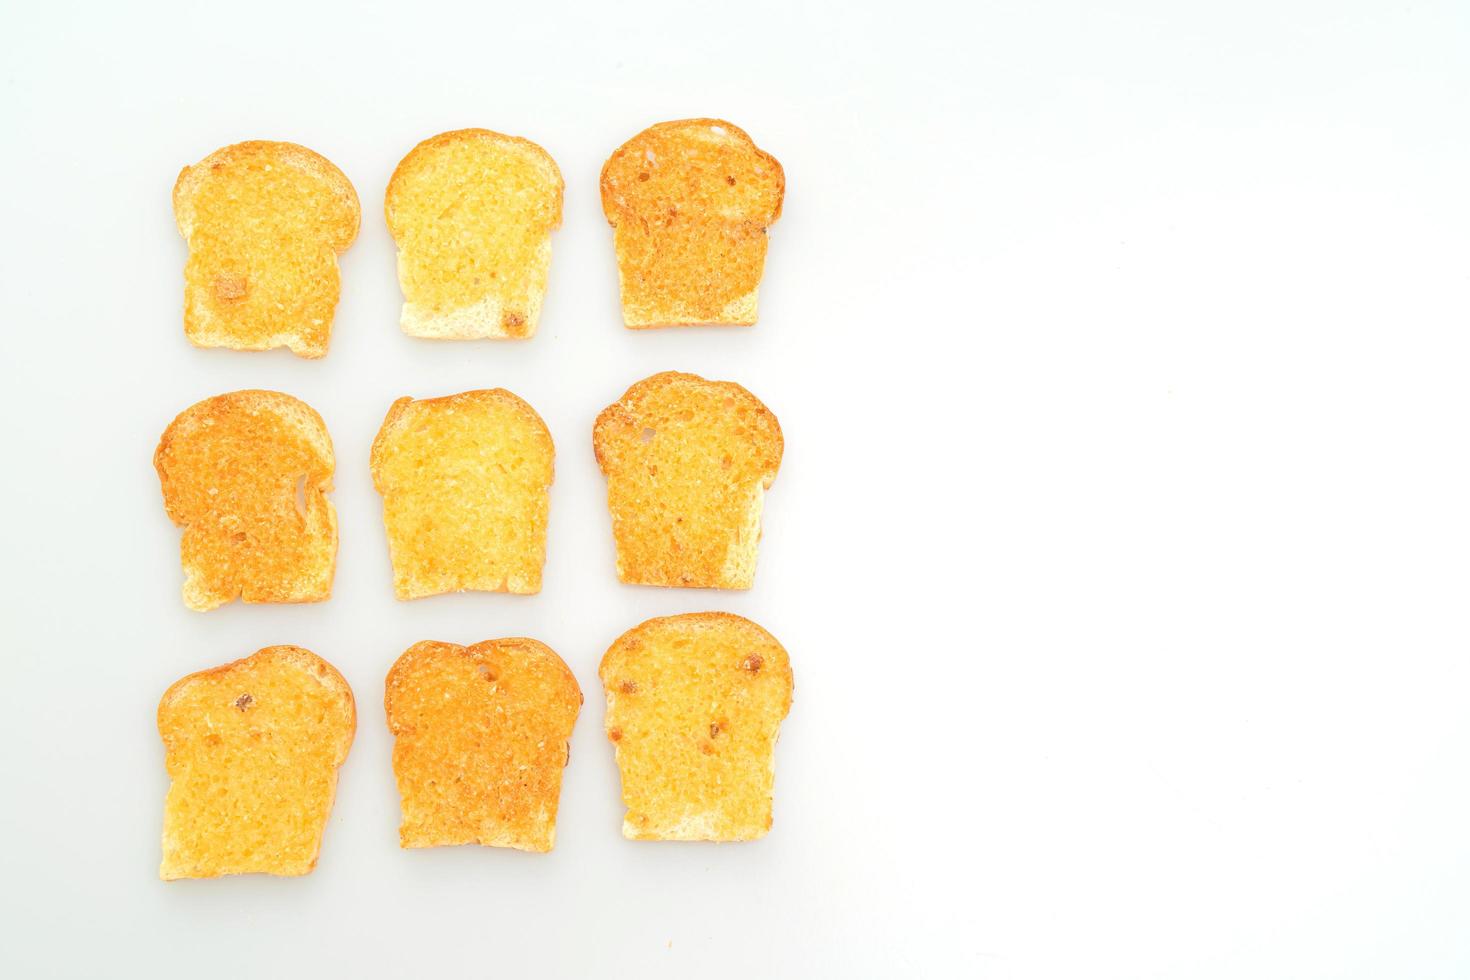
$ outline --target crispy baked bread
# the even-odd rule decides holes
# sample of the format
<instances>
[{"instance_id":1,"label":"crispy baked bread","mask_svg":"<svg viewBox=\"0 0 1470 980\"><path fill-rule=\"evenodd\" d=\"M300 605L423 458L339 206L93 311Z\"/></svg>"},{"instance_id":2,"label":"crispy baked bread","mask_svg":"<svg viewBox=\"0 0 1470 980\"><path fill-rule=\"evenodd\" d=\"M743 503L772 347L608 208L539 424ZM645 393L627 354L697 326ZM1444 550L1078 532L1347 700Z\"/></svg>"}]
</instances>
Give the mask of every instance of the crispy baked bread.
<instances>
[{"instance_id":1,"label":"crispy baked bread","mask_svg":"<svg viewBox=\"0 0 1470 980\"><path fill-rule=\"evenodd\" d=\"M184 529L181 544L184 604L202 612L241 597L247 603L321 601L330 598L337 548L336 515L326 493L332 489L334 458L332 443L321 417L305 403L277 391L244 390L205 399L181 413L164 432L154 456L168 517Z\"/></svg>"},{"instance_id":2,"label":"crispy baked bread","mask_svg":"<svg viewBox=\"0 0 1470 980\"><path fill-rule=\"evenodd\" d=\"M728 613L711 612L652 619L624 633L607 652L598 671L607 696L606 733L614 745L626 808L623 835L631 839L737 841L762 837L771 826L775 744L780 724L791 706L793 679L786 652L773 636L751 621Z\"/></svg>"},{"instance_id":3,"label":"crispy baked bread","mask_svg":"<svg viewBox=\"0 0 1470 980\"><path fill-rule=\"evenodd\" d=\"M402 802L401 845L406 848L477 844L543 852L552 850L563 770L568 761L569 741L583 698L575 677L554 650L531 638L488 640L468 647L433 641L418 642L401 656L387 675L385 705L389 727L395 738L393 765Z\"/></svg>"},{"instance_id":4,"label":"crispy baked bread","mask_svg":"<svg viewBox=\"0 0 1470 980\"><path fill-rule=\"evenodd\" d=\"M289 142L250 141L223 148L182 171L172 192L176 223L190 250L185 270L185 334L195 346L261 350L284 346L304 358L322 357L327 351L340 285L337 257L352 244L360 224L360 207L354 187L341 171L318 153Z\"/></svg>"},{"instance_id":5,"label":"crispy baked bread","mask_svg":"<svg viewBox=\"0 0 1470 980\"><path fill-rule=\"evenodd\" d=\"M563 178L554 160L536 143L482 129L466 129L437 135L418 144L397 166L384 196L386 221L398 248L399 279L405 299L401 316L402 330L411 336L448 339L527 338L536 332L551 256L550 233L562 223Z\"/></svg>"},{"instance_id":6,"label":"crispy baked bread","mask_svg":"<svg viewBox=\"0 0 1470 980\"><path fill-rule=\"evenodd\" d=\"M552 439L542 419L526 402L504 389L471 391L427 400L400 399L392 405L372 447L371 464L374 483L382 498L397 598L406 599L463 590L533 594L540 591L554 453Z\"/></svg>"},{"instance_id":7,"label":"crispy baked bread","mask_svg":"<svg viewBox=\"0 0 1470 980\"><path fill-rule=\"evenodd\" d=\"M605 215L613 227L625 323L628 328L699 324L750 325L757 320L757 294L766 255L768 227L780 217L785 185L783 169L773 157L758 148L746 133L727 121L706 118L659 123L638 134L613 153L601 172L601 197Z\"/></svg>"},{"instance_id":8,"label":"crispy baked bread","mask_svg":"<svg viewBox=\"0 0 1470 980\"><path fill-rule=\"evenodd\" d=\"M172 781L165 802L161 875L165 880L251 873L302 876L315 868L323 831L334 800L338 769L345 760L355 734L356 718L352 691L337 670L310 651L295 646L271 646L239 661L183 677L165 692L158 708L158 727L166 752L166 768Z\"/></svg>"},{"instance_id":9,"label":"crispy baked bread","mask_svg":"<svg viewBox=\"0 0 1470 980\"><path fill-rule=\"evenodd\" d=\"M639 382L599 415L594 427L594 450L600 467L607 478L619 579L625 583L676 587L751 588L754 576L764 494L775 479L783 453L783 437L777 418L749 391L731 382L712 382L691 374L664 372Z\"/></svg>"}]
</instances>

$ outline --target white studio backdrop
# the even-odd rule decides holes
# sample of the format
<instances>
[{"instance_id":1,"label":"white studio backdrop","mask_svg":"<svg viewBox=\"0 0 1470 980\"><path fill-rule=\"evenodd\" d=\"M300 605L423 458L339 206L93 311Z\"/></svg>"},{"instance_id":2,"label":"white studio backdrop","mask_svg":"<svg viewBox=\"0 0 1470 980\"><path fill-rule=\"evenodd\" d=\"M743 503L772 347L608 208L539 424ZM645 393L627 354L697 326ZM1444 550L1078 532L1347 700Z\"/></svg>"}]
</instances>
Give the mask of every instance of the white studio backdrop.
<instances>
[{"instance_id":1,"label":"white studio backdrop","mask_svg":"<svg viewBox=\"0 0 1470 980\"><path fill-rule=\"evenodd\" d=\"M1470 384L1470 5L1443 3L400 4L106 5L7 3L0 10L4 434L0 832L0 973L9 976L807 976L1447 978L1470 976ZM360 727L313 875L162 884L156 876L165 776L153 711L169 682L276 642L305 645L338 666L356 690ZM612 639L646 617L707 608L751 616L791 651L797 694L778 749L775 828L763 842L725 846L627 843L595 665ZM401 852L381 688L388 665L417 639L469 642L512 634L541 638L568 660L587 696L566 772L556 850L548 856L472 848ZM289 391L321 411L335 441L341 549L331 602L189 613L179 600L178 533L165 518L150 456L167 421L198 398L249 386ZM744 383L780 416L788 451L768 500L756 588L745 594L620 587L590 434L593 417L635 380L671 368ZM168 195L180 167L248 137L294 140L325 154L353 180L363 203L362 234L342 260L343 294L326 360L191 349L181 334L182 262ZM544 589L537 597L465 594L396 603L367 447L393 398L509 387L542 413L558 446ZM611 149L651 122L700 114L732 119L782 162L789 182L752 330L624 331L596 175ZM426 135L471 125L527 136L553 153L568 183L540 333L528 343L432 343L406 339L381 193L400 156Z\"/></svg>"}]
</instances>

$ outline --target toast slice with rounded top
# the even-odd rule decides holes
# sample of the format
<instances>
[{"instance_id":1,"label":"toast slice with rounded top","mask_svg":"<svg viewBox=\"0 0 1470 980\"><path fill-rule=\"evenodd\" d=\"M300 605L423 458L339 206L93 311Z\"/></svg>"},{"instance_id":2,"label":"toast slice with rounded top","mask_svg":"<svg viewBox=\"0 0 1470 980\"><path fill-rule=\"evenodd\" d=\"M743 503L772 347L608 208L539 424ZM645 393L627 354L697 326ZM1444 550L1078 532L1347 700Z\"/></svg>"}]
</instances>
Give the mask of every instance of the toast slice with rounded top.
<instances>
[{"instance_id":1,"label":"toast slice with rounded top","mask_svg":"<svg viewBox=\"0 0 1470 980\"><path fill-rule=\"evenodd\" d=\"M316 866L322 835L333 804L339 767L346 760L357 726L352 690L337 670L310 651L295 646L271 646L241 660L184 677L166 690L156 715L171 783L165 803L161 876L165 880L251 873L291 876L308 874Z\"/></svg>"},{"instance_id":2,"label":"toast slice with rounded top","mask_svg":"<svg viewBox=\"0 0 1470 980\"><path fill-rule=\"evenodd\" d=\"M540 590L545 553L550 486L554 475L554 445L543 420L526 402L502 388L422 400L403 397L392 405L371 449L371 471L382 499L397 598L408 599L463 590L533 594Z\"/></svg>"},{"instance_id":3,"label":"toast slice with rounded top","mask_svg":"<svg viewBox=\"0 0 1470 980\"><path fill-rule=\"evenodd\" d=\"M756 397L738 384L667 371L639 382L599 415L594 426L594 449L599 466L608 479L608 502L616 545L618 577L624 583L661 586L748 589L753 585L765 490L774 483L785 445L777 418Z\"/></svg>"},{"instance_id":4,"label":"toast slice with rounded top","mask_svg":"<svg viewBox=\"0 0 1470 980\"><path fill-rule=\"evenodd\" d=\"M386 677L385 708L389 727L394 736L393 765L402 803L401 845L406 848L475 844L544 852L552 850L563 770L569 758L569 740L584 698L574 676L555 651L533 639L511 638L480 642L469 647L430 641L416 643L399 658Z\"/></svg>"},{"instance_id":5,"label":"toast slice with rounded top","mask_svg":"<svg viewBox=\"0 0 1470 980\"><path fill-rule=\"evenodd\" d=\"M607 698L606 733L615 746L625 806L624 837L641 840L739 841L760 838L771 828L775 746L780 725L792 705L793 677L786 652L772 635L748 619L726 613L708 612L651 619L623 634L608 650L598 671Z\"/></svg>"},{"instance_id":6,"label":"toast slice with rounded top","mask_svg":"<svg viewBox=\"0 0 1470 980\"><path fill-rule=\"evenodd\" d=\"M780 217L786 183L781 165L769 154L759 149L743 130L724 120L702 118L658 123L624 143L605 163L600 181L603 210L613 228L625 325L630 328L691 325L750 325L756 323L758 290L767 250L767 228Z\"/></svg>"},{"instance_id":7,"label":"toast slice with rounded top","mask_svg":"<svg viewBox=\"0 0 1470 980\"><path fill-rule=\"evenodd\" d=\"M440 134L418 144L397 166L385 194L385 219L398 248L398 274L404 297L400 327L411 336L442 339L529 338L536 332L551 258L551 232L561 225L564 181L556 163L545 150L531 141L481 129L467 129Z\"/></svg>"},{"instance_id":8,"label":"toast slice with rounded top","mask_svg":"<svg viewBox=\"0 0 1470 980\"><path fill-rule=\"evenodd\" d=\"M335 454L322 417L302 401L277 391L244 390L207 398L181 413L164 431L154 457L168 517L182 528L181 557L185 578L182 597L189 608L204 611L239 598L248 603L320 602L330 598L338 546L335 510L325 494L332 489Z\"/></svg>"},{"instance_id":9,"label":"toast slice with rounded top","mask_svg":"<svg viewBox=\"0 0 1470 980\"><path fill-rule=\"evenodd\" d=\"M222 148L180 173L172 195L177 227L190 248L185 270L185 334L195 346L257 351L285 346L301 357L316 358L326 355L340 288L338 257L354 242L360 223L360 207L355 189L343 173L326 158L302 146L285 142L251 141Z\"/></svg>"}]
</instances>

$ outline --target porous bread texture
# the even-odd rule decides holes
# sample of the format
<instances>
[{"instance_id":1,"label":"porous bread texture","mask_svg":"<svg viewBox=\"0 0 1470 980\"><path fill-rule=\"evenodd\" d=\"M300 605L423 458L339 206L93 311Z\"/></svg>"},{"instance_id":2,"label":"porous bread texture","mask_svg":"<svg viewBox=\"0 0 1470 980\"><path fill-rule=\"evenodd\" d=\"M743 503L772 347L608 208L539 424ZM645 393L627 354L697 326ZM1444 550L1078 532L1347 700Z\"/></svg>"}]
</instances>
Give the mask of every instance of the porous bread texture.
<instances>
[{"instance_id":1,"label":"porous bread texture","mask_svg":"<svg viewBox=\"0 0 1470 980\"><path fill-rule=\"evenodd\" d=\"M339 672L313 652L294 646L271 646L241 660L184 677L165 691L158 709L157 724L166 752L166 767L171 780L165 803L160 876L166 880L252 873L292 876L308 874L316 865L323 831L334 800L338 769L345 760L355 735L356 719L353 692Z\"/></svg>"},{"instance_id":2,"label":"porous bread texture","mask_svg":"<svg viewBox=\"0 0 1470 980\"><path fill-rule=\"evenodd\" d=\"M408 599L463 590L533 594L541 589L550 488L554 474L554 445L543 420L527 403L505 389L471 391L428 400L400 399L392 405L372 446L371 467L375 486L382 499L397 598Z\"/></svg>"},{"instance_id":3,"label":"porous bread texture","mask_svg":"<svg viewBox=\"0 0 1470 980\"><path fill-rule=\"evenodd\" d=\"M658 123L622 145L604 165L600 181L603 210L614 231L625 326L637 329L660 326L755 324L757 317L757 295L767 248L767 228L780 217L785 187L783 168L771 155L757 148L746 132L724 120L704 118Z\"/></svg>"},{"instance_id":4,"label":"porous bread texture","mask_svg":"<svg viewBox=\"0 0 1470 980\"><path fill-rule=\"evenodd\" d=\"M625 806L624 837L641 840L739 841L760 838L771 828L775 746L780 726L791 706L793 680L787 653L772 635L752 621L727 613L707 612L652 619L624 633L607 652L598 671L607 698L606 733L615 746Z\"/></svg>"},{"instance_id":5,"label":"porous bread texture","mask_svg":"<svg viewBox=\"0 0 1470 980\"><path fill-rule=\"evenodd\" d=\"M418 144L397 166L385 194L385 218L398 248L398 276L405 300L401 314L401 329L411 336L442 339L529 338L537 331L551 257L551 232L561 225L564 183L558 167L546 150L528 140L477 128L439 134Z\"/></svg>"},{"instance_id":6,"label":"porous bread texture","mask_svg":"<svg viewBox=\"0 0 1470 980\"><path fill-rule=\"evenodd\" d=\"M785 445L777 418L753 394L733 382L709 381L692 374L665 371L637 383L595 420L593 439L596 458L608 481L608 503L616 546L618 577L624 583L661 586L747 589L753 586L765 491L774 483Z\"/></svg>"},{"instance_id":7,"label":"porous bread texture","mask_svg":"<svg viewBox=\"0 0 1470 980\"><path fill-rule=\"evenodd\" d=\"M393 665L386 679L385 706L389 727L394 736L393 766L402 802L401 846L408 848L476 844L548 853L553 847L562 774L569 757L569 740L584 697L574 676L554 650L531 638L488 640L468 647L428 640L414 645Z\"/></svg>"},{"instance_id":8,"label":"porous bread texture","mask_svg":"<svg viewBox=\"0 0 1470 980\"><path fill-rule=\"evenodd\" d=\"M181 560L185 576L182 599L190 609L205 611L239 598L248 603L288 603L324 601L330 597L337 553L336 511L326 495L332 488L334 457L331 439L320 416L304 402L278 391L244 390L208 398L183 411L164 431L154 457L168 517L182 528Z\"/></svg>"},{"instance_id":9,"label":"porous bread texture","mask_svg":"<svg viewBox=\"0 0 1470 980\"><path fill-rule=\"evenodd\" d=\"M172 194L177 227L190 248L185 270L185 336L196 346L258 351L284 346L299 356L316 359L326 354L340 288L338 258L354 241L360 224L360 207L355 189L345 175L324 157L304 147L285 142L249 141L222 148L180 173Z\"/></svg>"}]
</instances>

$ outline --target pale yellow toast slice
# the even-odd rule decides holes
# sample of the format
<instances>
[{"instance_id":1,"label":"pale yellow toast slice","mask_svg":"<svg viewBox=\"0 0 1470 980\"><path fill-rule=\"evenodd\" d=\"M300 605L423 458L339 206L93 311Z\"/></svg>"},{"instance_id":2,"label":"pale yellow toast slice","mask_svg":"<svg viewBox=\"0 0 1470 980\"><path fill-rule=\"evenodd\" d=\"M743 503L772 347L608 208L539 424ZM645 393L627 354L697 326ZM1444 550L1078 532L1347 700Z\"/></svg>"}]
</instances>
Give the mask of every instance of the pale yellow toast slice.
<instances>
[{"instance_id":1,"label":"pale yellow toast slice","mask_svg":"<svg viewBox=\"0 0 1470 980\"><path fill-rule=\"evenodd\" d=\"M793 678L786 651L768 632L749 620L727 613L709 612L652 619L624 633L605 654L599 672L607 700L606 733L615 746L625 806L624 837L642 840L744 841L763 837L772 824L775 742L792 700Z\"/></svg>"},{"instance_id":2,"label":"pale yellow toast slice","mask_svg":"<svg viewBox=\"0 0 1470 980\"><path fill-rule=\"evenodd\" d=\"M289 603L322 601L330 598L337 550L336 514L326 495L332 488L334 457L330 436L320 416L302 401L278 392L246 389L205 399L181 413L164 431L154 457L168 517L182 528L181 557L185 578L182 596L187 607L204 611L239 598L248 603Z\"/></svg>"},{"instance_id":3,"label":"pale yellow toast slice","mask_svg":"<svg viewBox=\"0 0 1470 980\"><path fill-rule=\"evenodd\" d=\"M564 180L555 162L545 150L531 141L480 129L467 129L440 134L418 144L397 166L385 194L385 219L398 248L398 274L404 297L400 327L411 336L443 339L528 338L536 333L551 259L551 232L561 225Z\"/></svg>"},{"instance_id":4,"label":"pale yellow toast slice","mask_svg":"<svg viewBox=\"0 0 1470 980\"><path fill-rule=\"evenodd\" d=\"M747 589L753 586L764 494L776 478L785 445L776 416L749 391L731 382L709 381L694 375L666 371L639 382L599 415L594 426L594 452L607 481L619 579L625 583L662 586Z\"/></svg>"},{"instance_id":5,"label":"pale yellow toast slice","mask_svg":"<svg viewBox=\"0 0 1470 980\"><path fill-rule=\"evenodd\" d=\"M311 652L295 646L272 646L230 664L186 676L168 688L159 705L157 720L171 783L165 803L161 876L164 880L255 873L291 876L308 874L316 864L323 832L334 801L338 770L346 758L356 731L355 703L349 686L334 667Z\"/></svg>"},{"instance_id":6,"label":"pale yellow toast slice","mask_svg":"<svg viewBox=\"0 0 1470 980\"><path fill-rule=\"evenodd\" d=\"M463 590L532 594L540 591L545 552L550 487L554 474L554 445L544 422L528 404L507 390L476 390L423 401L404 397L392 404L370 453L373 479L382 499L397 598L408 599Z\"/></svg>"},{"instance_id":7,"label":"pale yellow toast slice","mask_svg":"<svg viewBox=\"0 0 1470 980\"><path fill-rule=\"evenodd\" d=\"M704 118L659 123L638 134L613 153L601 172L601 195L604 213L613 228L625 326L636 329L659 326L755 324L757 317L757 297L767 249L767 228L780 217L786 185L782 167L771 155L759 149L743 130L724 120Z\"/></svg>"},{"instance_id":8,"label":"pale yellow toast slice","mask_svg":"<svg viewBox=\"0 0 1470 980\"><path fill-rule=\"evenodd\" d=\"M401 845L406 848L477 844L548 853L553 847L563 770L569 759L569 740L584 697L573 674L554 651L534 639L514 638L485 641L468 647L432 641L416 643L393 666L386 679L385 710L394 738L393 765L402 803Z\"/></svg>"},{"instance_id":9,"label":"pale yellow toast slice","mask_svg":"<svg viewBox=\"0 0 1470 980\"><path fill-rule=\"evenodd\" d=\"M326 354L340 288L338 258L355 239L360 223L360 205L353 185L339 169L317 153L293 143L253 141L226 146L181 172L172 192L176 223L190 250L185 270L185 334L195 346L257 351L284 346L302 357L317 358Z\"/></svg>"}]
</instances>

